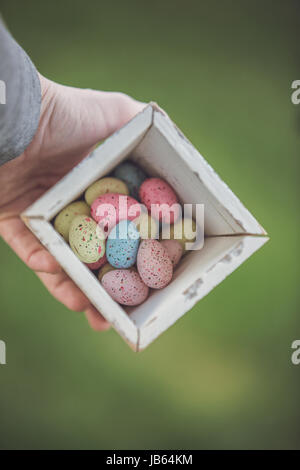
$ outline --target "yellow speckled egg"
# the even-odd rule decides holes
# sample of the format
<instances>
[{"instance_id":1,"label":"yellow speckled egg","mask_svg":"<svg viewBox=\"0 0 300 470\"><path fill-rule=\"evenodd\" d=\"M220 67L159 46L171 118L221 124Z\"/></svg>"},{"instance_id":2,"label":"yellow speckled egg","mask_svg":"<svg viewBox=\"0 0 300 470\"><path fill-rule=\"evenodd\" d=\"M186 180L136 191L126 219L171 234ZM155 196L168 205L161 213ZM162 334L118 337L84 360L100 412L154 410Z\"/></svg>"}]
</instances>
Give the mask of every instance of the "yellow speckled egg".
<instances>
[{"instance_id":1,"label":"yellow speckled egg","mask_svg":"<svg viewBox=\"0 0 300 470\"><path fill-rule=\"evenodd\" d=\"M83 201L78 201L70 204L63 209L56 217L54 222L54 226L56 230L60 233L67 242L69 241L69 231L71 223L75 216L80 215L85 215L90 216L90 209L88 205Z\"/></svg>"},{"instance_id":2,"label":"yellow speckled egg","mask_svg":"<svg viewBox=\"0 0 300 470\"><path fill-rule=\"evenodd\" d=\"M149 215L145 213L143 213L133 221L135 224L140 234L141 239L154 239L157 237L159 226L158 227L158 222Z\"/></svg>"},{"instance_id":3,"label":"yellow speckled egg","mask_svg":"<svg viewBox=\"0 0 300 470\"><path fill-rule=\"evenodd\" d=\"M85 199L87 204L91 206L94 201L101 195L108 193L115 193L127 195L129 194L129 190L127 186L124 182L119 179L112 177L105 177L95 182L90 186L88 188L85 193Z\"/></svg>"},{"instance_id":4,"label":"yellow speckled egg","mask_svg":"<svg viewBox=\"0 0 300 470\"><path fill-rule=\"evenodd\" d=\"M71 224L69 235L70 246L79 259L85 263L94 263L104 256L105 252L105 238L104 234L93 219L90 217L79 215L74 218Z\"/></svg>"}]
</instances>

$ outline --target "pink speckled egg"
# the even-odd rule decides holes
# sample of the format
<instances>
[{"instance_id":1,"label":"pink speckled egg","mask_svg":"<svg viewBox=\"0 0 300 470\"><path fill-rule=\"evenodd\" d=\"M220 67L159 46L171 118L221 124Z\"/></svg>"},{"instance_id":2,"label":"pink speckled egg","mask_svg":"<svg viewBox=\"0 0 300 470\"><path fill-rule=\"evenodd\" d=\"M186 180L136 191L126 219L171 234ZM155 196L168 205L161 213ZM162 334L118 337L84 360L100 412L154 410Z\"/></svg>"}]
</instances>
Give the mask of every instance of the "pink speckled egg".
<instances>
[{"instance_id":1,"label":"pink speckled egg","mask_svg":"<svg viewBox=\"0 0 300 470\"><path fill-rule=\"evenodd\" d=\"M85 263L88 268L92 270L96 270L100 268L105 264L107 263L107 258L105 253L104 256L97 261L98 262L92 263Z\"/></svg>"},{"instance_id":2,"label":"pink speckled egg","mask_svg":"<svg viewBox=\"0 0 300 470\"><path fill-rule=\"evenodd\" d=\"M123 305L132 306L138 305L145 301L149 293L149 289L142 280L136 269L120 269L108 272L104 275L101 282L104 288L114 300Z\"/></svg>"},{"instance_id":3,"label":"pink speckled egg","mask_svg":"<svg viewBox=\"0 0 300 470\"><path fill-rule=\"evenodd\" d=\"M174 267L175 266L176 266L181 258L181 257L183 253L183 248L181 244L176 240L162 240L160 243L167 251L170 259Z\"/></svg>"},{"instance_id":4,"label":"pink speckled egg","mask_svg":"<svg viewBox=\"0 0 300 470\"><path fill-rule=\"evenodd\" d=\"M100 196L94 201L91 207L91 215L93 218L104 231L107 236L111 230L120 220L133 220L141 214L141 207L138 201L131 197L126 195L115 193L108 193Z\"/></svg>"},{"instance_id":5,"label":"pink speckled egg","mask_svg":"<svg viewBox=\"0 0 300 470\"><path fill-rule=\"evenodd\" d=\"M180 213L180 207L177 196L169 184L160 178L149 178L144 181L140 187L139 194L140 201L146 206L150 215L156 219L165 223L174 223L177 219ZM164 207L158 207L164 205Z\"/></svg>"},{"instance_id":6,"label":"pink speckled egg","mask_svg":"<svg viewBox=\"0 0 300 470\"><path fill-rule=\"evenodd\" d=\"M139 249L137 259L137 265L138 271L142 279L147 286L155 289L159 289L164 287L171 281L173 273L173 266L167 251L159 241L152 239L142 240Z\"/></svg>"}]
</instances>

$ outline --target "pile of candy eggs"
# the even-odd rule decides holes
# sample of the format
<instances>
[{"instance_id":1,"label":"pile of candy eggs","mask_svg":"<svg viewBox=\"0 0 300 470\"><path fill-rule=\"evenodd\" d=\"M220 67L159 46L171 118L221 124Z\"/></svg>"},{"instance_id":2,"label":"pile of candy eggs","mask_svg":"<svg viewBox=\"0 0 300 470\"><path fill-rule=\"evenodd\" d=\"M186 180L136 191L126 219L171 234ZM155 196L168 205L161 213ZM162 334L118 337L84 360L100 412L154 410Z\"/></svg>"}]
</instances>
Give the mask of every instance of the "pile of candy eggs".
<instances>
[{"instance_id":1,"label":"pile of candy eggs","mask_svg":"<svg viewBox=\"0 0 300 470\"><path fill-rule=\"evenodd\" d=\"M161 178L148 177L140 167L130 161L125 161L116 167L111 176L101 178L86 189L83 200L72 202L57 215L54 221L54 227L69 245L78 258L96 274L103 287L115 301L122 305L131 306L139 305L146 300L151 289L162 289L171 282L175 268L184 254L186 238L182 235L176 237L176 231L182 220L177 220L181 212L177 195L169 184ZM168 228L170 232L170 239L164 239L164 226L168 222L172 225ZM191 225L195 230L195 221ZM155 209L161 206L165 209Z\"/></svg>"}]
</instances>

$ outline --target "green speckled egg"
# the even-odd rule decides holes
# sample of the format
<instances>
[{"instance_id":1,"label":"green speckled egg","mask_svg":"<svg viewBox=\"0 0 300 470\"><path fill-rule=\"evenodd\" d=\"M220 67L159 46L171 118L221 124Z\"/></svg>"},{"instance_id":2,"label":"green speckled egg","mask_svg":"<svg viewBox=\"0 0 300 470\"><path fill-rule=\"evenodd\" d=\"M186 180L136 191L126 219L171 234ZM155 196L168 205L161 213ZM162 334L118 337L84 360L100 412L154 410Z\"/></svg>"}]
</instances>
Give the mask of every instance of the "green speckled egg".
<instances>
[{"instance_id":1,"label":"green speckled egg","mask_svg":"<svg viewBox=\"0 0 300 470\"><path fill-rule=\"evenodd\" d=\"M95 182L90 186L88 188L85 193L85 199L87 204L91 206L94 201L101 195L108 193L115 193L127 195L129 194L129 190L127 186L124 182L119 179L112 177L105 177Z\"/></svg>"},{"instance_id":2,"label":"green speckled egg","mask_svg":"<svg viewBox=\"0 0 300 470\"><path fill-rule=\"evenodd\" d=\"M96 222L90 217L79 215L74 218L71 224L69 235L70 246L79 259L85 263L94 263L104 256L105 252L105 239L104 234L101 229L97 226Z\"/></svg>"},{"instance_id":3,"label":"green speckled egg","mask_svg":"<svg viewBox=\"0 0 300 470\"><path fill-rule=\"evenodd\" d=\"M75 216L80 215L85 215L90 216L90 209L88 205L83 201L78 201L70 204L63 209L56 217L54 222L54 226L56 230L60 233L67 242L69 241L69 231L71 223Z\"/></svg>"},{"instance_id":4,"label":"green speckled egg","mask_svg":"<svg viewBox=\"0 0 300 470\"><path fill-rule=\"evenodd\" d=\"M125 161L116 167L114 171L114 176L124 181L127 185L129 189L130 193L133 198L138 199L139 189L144 180L148 177L143 170L137 165L130 161Z\"/></svg>"}]
</instances>

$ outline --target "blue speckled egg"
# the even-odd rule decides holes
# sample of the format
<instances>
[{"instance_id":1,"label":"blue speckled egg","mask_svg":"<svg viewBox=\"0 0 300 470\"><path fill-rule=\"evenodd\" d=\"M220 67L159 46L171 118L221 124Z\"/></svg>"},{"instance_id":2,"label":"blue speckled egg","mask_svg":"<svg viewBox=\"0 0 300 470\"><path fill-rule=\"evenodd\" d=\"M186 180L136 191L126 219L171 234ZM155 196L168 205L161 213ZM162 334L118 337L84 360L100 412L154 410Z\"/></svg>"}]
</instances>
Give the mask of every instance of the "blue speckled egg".
<instances>
[{"instance_id":1,"label":"blue speckled egg","mask_svg":"<svg viewBox=\"0 0 300 470\"><path fill-rule=\"evenodd\" d=\"M136 261L140 239L140 235L134 223L127 220L123 220L112 229L108 237L106 247L106 254L108 262L115 268L128 268L134 265Z\"/></svg>"},{"instance_id":2,"label":"blue speckled egg","mask_svg":"<svg viewBox=\"0 0 300 470\"><path fill-rule=\"evenodd\" d=\"M130 195L135 198L138 198L139 189L142 183L147 177L145 173L140 167L129 161L125 161L125 162L118 165L114 171L114 175L115 177L124 181L129 189Z\"/></svg>"}]
</instances>

